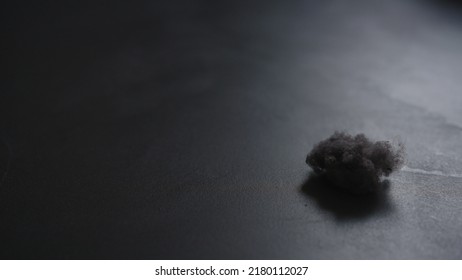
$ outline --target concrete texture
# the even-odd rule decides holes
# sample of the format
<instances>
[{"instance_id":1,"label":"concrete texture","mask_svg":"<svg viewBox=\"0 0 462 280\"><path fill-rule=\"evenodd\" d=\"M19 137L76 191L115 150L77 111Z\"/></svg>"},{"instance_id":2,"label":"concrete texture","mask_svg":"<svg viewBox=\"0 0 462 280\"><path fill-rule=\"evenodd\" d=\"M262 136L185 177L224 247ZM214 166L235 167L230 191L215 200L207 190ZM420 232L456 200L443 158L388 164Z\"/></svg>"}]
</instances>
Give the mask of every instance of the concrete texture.
<instances>
[{"instance_id":1,"label":"concrete texture","mask_svg":"<svg viewBox=\"0 0 462 280\"><path fill-rule=\"evenodd\" d=\"M0 258L9 259L345 259L462 259L462 34L461 7L454 1L403 1L203 1L77 1L73 4L44 2L12 3L3 11L5 77L0 96L0 238ZM305 157L314 144L336 131L362 132L376 140L402 140L407 146L407 161L403 170L389 178L387 191L372 197L351 197L310 179Z\"/></svg>"}]
</instances>

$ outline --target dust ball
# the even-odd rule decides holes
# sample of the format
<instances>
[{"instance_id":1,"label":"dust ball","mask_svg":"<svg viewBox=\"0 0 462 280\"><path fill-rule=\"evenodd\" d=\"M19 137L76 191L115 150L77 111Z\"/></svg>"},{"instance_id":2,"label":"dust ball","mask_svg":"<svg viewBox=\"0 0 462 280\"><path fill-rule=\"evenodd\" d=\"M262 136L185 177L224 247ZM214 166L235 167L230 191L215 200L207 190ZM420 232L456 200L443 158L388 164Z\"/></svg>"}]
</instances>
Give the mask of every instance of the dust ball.
<instances>
[{"instance_id":1,"label":"dust ball","mask_svg":"<svg viewBox=\"0 0 462 280\"><path fill-rule=\"evenodd\" d=\"M394 146L388 141L380 141L374 142L368 139L364 134L360 134L353 136L344 132L335 132L332 136L316 144L306 158L306 162L313 170L316 175L325 176L328 181L334 185L354 193L364 193L373 192L379 189L384 176L388 176L394 171L399 170L404 161L404 146L401 142Z\"/></svg>"}]
</instances>

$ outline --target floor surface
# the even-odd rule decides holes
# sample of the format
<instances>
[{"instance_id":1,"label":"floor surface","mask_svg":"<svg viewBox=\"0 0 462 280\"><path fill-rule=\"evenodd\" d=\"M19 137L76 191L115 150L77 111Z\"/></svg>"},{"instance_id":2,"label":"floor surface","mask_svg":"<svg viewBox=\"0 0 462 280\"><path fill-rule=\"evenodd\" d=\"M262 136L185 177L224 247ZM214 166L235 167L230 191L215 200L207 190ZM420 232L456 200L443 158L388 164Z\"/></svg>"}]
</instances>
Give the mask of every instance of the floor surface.
<instances>
[{"instance_id":1,"label":"floor surface","mask_svg":"<svg viewBox=\"0 0 462 280\"><path fill-rule=\"evenodd\" d=\"M462 7L455 1L222 1L96 1L11 3L3 11L5 77L0 90L0 257L6 259L377 259L462 259ZM374 139L405 142L407 159L404 169L390 176L387 189L374 196L352 197L310 179L305 157L314 144L338 130L365 134Z\"/></svg>"}]
</instances>

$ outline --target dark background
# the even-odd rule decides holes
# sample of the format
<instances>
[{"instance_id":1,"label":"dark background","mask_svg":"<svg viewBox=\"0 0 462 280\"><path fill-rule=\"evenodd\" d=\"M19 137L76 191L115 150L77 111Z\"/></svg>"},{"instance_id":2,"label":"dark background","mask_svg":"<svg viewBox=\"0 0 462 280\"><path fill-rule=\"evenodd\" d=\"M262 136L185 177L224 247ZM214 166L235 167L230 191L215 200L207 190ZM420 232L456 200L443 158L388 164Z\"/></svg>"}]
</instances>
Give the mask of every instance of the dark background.
<instances>
[{"instance_id":1,"label":"dark background","mask_svg":"<svg viewBox=\"0 0 462 280\"><path fill-rule=\"evenodd\" d=\"M274 259L297 258L308 259L462 259L462 10L459 2L439 1L169 1L16 1L2 5L2 78L0 102L0 257L4 259ZM387 190L372 196L353 197L333 189L316 180L309 180L305 157L314 144L336 131L363 132L373 138L403 141L407 148L407 161L403 170L390 177Z\"/></svg>"}]
</instances>

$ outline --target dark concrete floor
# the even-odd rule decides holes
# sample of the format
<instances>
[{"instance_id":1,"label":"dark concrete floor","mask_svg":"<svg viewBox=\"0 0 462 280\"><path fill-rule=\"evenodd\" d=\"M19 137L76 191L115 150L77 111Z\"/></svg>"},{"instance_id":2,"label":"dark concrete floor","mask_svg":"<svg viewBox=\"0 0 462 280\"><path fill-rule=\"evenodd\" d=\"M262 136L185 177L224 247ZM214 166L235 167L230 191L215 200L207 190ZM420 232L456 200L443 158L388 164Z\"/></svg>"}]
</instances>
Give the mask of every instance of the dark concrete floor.
<instances>
[{"instance_id":1,"label":"dark concrete floor","mask_svg":"<svg viewBox=\"0 0 462 280\"><path fill-rule=\"evenodd\" d=\"M0 108L0 257L4 259L229 259L293 259L462 259L462 8L453 1L224 1L174 1L77 1L73 4L42 2L23 3L16 1L3 10L4 50L2 55L7 72L1 85ZM407 161L403 170L390 177L389 190L374 197L354 197L307 182L309 171L303 160L314 144L336 131L363 132L375 139L401 140L407 145Z\"/></svg>"}]
</instances>

